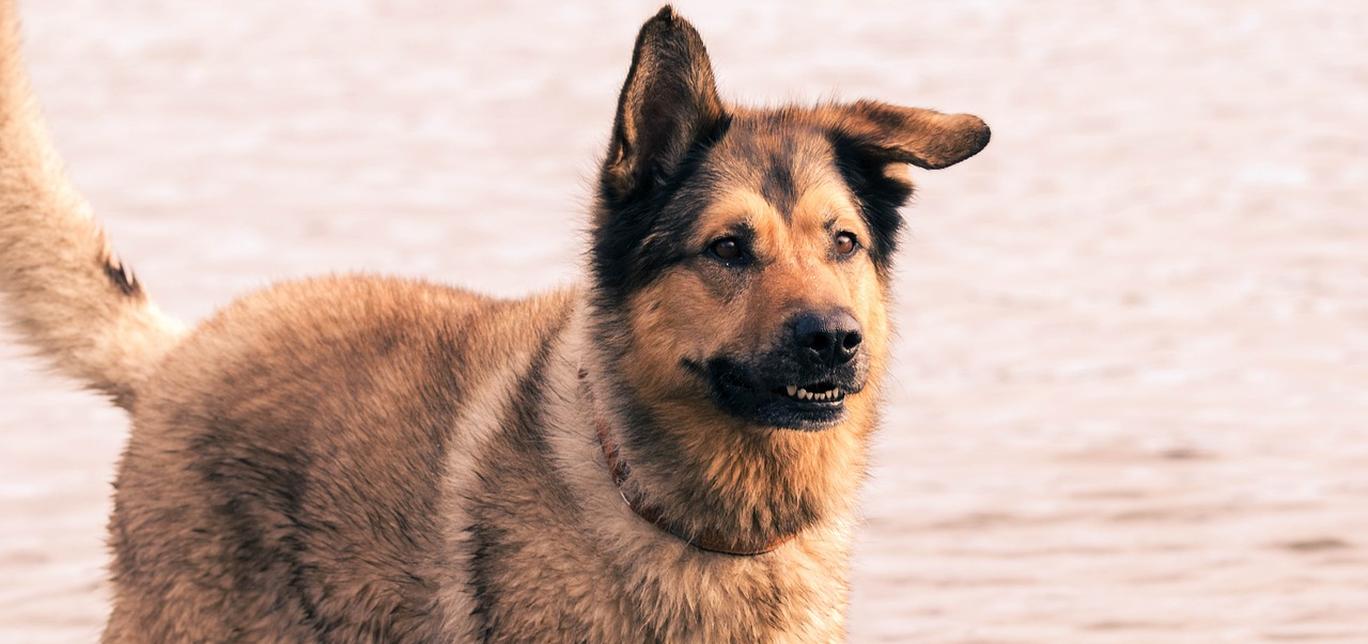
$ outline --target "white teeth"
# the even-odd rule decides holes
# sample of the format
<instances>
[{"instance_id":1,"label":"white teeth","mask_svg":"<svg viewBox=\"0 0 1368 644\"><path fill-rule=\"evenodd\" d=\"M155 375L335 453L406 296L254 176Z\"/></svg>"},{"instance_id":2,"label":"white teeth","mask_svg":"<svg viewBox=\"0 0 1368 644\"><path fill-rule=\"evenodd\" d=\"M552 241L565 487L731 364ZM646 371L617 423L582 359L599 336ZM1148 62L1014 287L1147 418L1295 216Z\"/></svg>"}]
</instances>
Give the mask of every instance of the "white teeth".
<instances>
[{"instance_id":1,"label":"white teeth","mask_svg":"<svg viewBox=\"0 0 1368 644\"><path fill-rule=\"evenodd\" d=\"M824 392L810 392L804 389L794 385L787 385L786 389L788 396L794 398L801 400L814 401L833 401L842 397L843 393L841 389L837 388L833 388Z\"/></svg>"}]
</instances>

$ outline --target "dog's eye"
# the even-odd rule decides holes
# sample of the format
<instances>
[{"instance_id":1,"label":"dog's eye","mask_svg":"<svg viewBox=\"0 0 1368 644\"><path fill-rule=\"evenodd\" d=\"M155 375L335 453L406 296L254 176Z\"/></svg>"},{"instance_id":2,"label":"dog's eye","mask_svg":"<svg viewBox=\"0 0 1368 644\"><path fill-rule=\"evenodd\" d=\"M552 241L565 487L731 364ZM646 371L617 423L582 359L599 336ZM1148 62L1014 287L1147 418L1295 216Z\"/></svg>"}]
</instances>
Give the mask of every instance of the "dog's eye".
<instances>
[{"instance_id":1,"label":"dog's eye","mask_svg":"<svg viewBox=\"0 0 1368 644\"><path fill-rule=\"evenodd\" d=\"M835 236L834 241L835 252L841 256L847 256L852 254L859 247L859 243L854 234L847 232L840 232Z\"/></svg>"},{"instance_id":2,"label":"dog's eye","mask_svg":"<svg viewBox=\"0 0 1368 644\"><path fill-rule=\"evenodd\" d=\"M716 240L709 245L708 252L716 258L724 262L731 264L742 263L748 258L746 251L743 246L741 241L733 237L726 237Z\"/></svg>"}]
</instances>

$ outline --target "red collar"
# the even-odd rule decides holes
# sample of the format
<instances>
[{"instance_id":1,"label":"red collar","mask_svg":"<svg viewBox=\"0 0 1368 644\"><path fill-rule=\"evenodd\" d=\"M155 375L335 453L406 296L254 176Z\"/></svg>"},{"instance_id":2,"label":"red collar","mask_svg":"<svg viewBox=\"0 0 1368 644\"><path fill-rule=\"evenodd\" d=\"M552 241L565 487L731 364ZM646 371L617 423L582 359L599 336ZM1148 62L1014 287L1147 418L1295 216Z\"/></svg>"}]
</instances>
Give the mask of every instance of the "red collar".
<instances>
[{"instance_id":1,"label":"red collar","mask_svg":"<svg viewBox=\"0 0 1368 644\"><path fill-rule=\"evenodd\" d=\"M623 484L630 475L630 466L621 458L619 446L612 438L607 421L598 410L588 389L587 371L580 369L579 375L593 418L598 441L614 483L623 499L634 513L650 524L700 550L735 556L754 556L771 552L797 535L782 535L763 542L744 541L714 529L706 529L692 536L664 518L664 510L638 496L629 494Z\"/></svg>"}]
</instances>

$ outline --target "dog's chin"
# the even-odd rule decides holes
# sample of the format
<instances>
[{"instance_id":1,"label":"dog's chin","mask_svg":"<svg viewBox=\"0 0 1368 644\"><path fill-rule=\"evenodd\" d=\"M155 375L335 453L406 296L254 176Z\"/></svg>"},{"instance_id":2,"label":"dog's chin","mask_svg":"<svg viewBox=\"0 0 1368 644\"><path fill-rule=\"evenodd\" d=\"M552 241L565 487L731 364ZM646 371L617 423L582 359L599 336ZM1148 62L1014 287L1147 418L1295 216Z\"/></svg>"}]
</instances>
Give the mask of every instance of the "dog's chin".
<instances>
[{"instance_id":1,"label":"dog's chin","mask_svg":"<svg viewBox=\"0 0 1368 644\"><path fill-rule=\"evenodd\" d=\"M760 392L744 392L750 395L750 399L738 405L719 405L725 412L760 427L813 432L821 431L839 424L847 415L844 398L833 401L815 401L795 400L783 395ZM742 399L744 395L732 392L731 399Z\"/></svg>"},{"instance_id":2,"label":"dog's chin","mask_svg":"<svg viewBox=\"0 0 1368 644\"><path fill-rule=\"evenodd\" d=\"M722 411L749 424L764 428L817 432L839 425L847 416L847 400L862 390L863 383L848 375L830 375L826 377L796 376L759 378L748 370L726 361L713 360L699 375L704 376L710 388L714 404Z\"/></svg>"}]
</instances>

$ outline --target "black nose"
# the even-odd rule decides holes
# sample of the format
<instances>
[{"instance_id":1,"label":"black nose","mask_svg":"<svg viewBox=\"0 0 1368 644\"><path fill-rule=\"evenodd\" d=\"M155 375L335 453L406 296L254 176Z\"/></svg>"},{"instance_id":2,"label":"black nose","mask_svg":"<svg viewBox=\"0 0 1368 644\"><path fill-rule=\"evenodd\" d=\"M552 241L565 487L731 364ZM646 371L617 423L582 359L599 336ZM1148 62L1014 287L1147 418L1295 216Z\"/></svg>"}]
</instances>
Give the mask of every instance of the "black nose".
<instances>
[{"instance_id":1,"label":"black nose","mask_svg":"<svg viewBox=\"0 0 1368 644\"><path fill-rule=\"evenodd\" d=\"M847 311L840 310L826 313L806 312L798 314L792 321L794 347L807 357L818 360L820 364L834 366L847 363L855 357L862 340L858 322Z\"/></svg>"}]
</instances>

